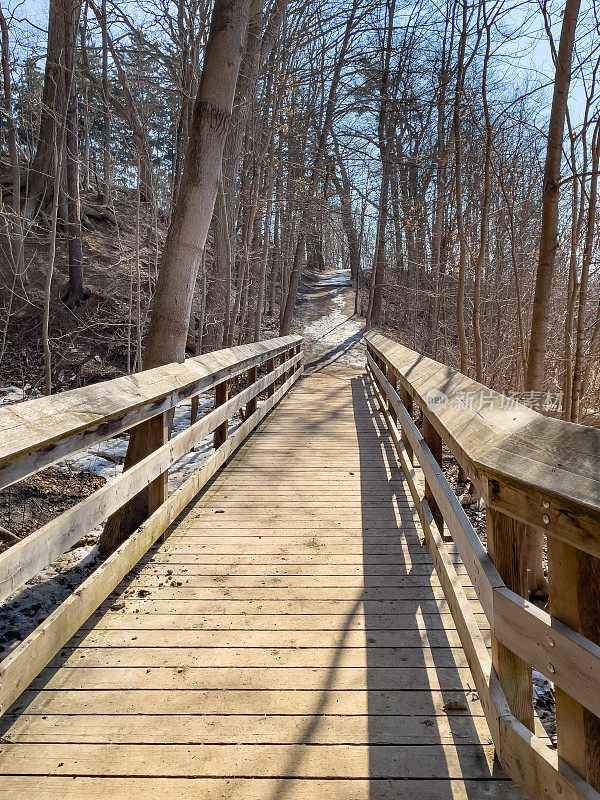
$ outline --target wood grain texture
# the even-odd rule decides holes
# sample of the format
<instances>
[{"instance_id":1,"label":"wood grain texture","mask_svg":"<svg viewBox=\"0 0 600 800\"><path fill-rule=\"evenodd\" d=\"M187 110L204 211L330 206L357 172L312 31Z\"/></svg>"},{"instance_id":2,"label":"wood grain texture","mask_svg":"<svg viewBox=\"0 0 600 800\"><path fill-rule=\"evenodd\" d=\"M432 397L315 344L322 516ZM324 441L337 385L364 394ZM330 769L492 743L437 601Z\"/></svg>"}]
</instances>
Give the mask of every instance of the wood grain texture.
<instances>
[{"instance_id":1,"label":"wood grain texture","mask_svg":"<svg viewBox=\"0 0 600 800\"><path fill-rule=\"evenodd\" d=\"M377 333L367 333L366 338L374 352L394 369L399 384L409 389L422 408L427 405L428 392L443 392L447 400L428 409L427 416L459 463L485 497L489 480L507 484L501 491L495 491L493 486L487 501L499 510L600 557L600 474L598 470L598 454L600 450L600 430L543 416L534 410L486 387L458 372Z\"/></svg>"},{"instance_id":2,"label":"wood grain texture","mask_svg":"<svg viewBox=\"0 0 600 800\"><path fill-rule=\"evenodd\" d=\"M0 663L0 713L6 711L9 705L17 698L30 682L88 618L92 613L145 553L239 446L249 434L291 387L301 373L297 371L275 393L268 401L240 426L221 448L217 451L171 495L165 503L144 523L63 602L48 618L25 639Z\"/></svg>"},{"instance_id":3,"label":"wood grain texture","mask_svg":"<svg viewBox=\"0 0 600 800\"><path fill-rule=\"evenodd\" d=\"M0 409L0 489L69 455L112 436L160 413L168 411L183 400L214 387L226 377L233 377L282 353L299 344L301 337L290 336L227 349L189 359L182 364L171 364L109 381L18 404Z\"/></svg>"},{"instance_id":4,"label":"wood grain texture","mask_svg":"<svg viewBox=\"0 0 600 800\"><path fill-rule=\"evenodd\" d=\"M280 366L270 375L266 375L227 401L226 393L220 402L219 388L227 386L227 381L217 386L217 401L215 409L169 441L167 428L163 426L165 413L154 419L162 430L163 444L143 459L106 484L87 498L48 523L0 555L0 600L3 600L58 557L149 484L157 489L152 506L154 511L166 501L168 468L187 453L211 431L215 430L215 443L219 432L224 443L229 419L250 399L254 399L268 385L284 372ZM287 365L295 366L301 357L296 355L286 361Z\"/></svg>"}]
</instances>

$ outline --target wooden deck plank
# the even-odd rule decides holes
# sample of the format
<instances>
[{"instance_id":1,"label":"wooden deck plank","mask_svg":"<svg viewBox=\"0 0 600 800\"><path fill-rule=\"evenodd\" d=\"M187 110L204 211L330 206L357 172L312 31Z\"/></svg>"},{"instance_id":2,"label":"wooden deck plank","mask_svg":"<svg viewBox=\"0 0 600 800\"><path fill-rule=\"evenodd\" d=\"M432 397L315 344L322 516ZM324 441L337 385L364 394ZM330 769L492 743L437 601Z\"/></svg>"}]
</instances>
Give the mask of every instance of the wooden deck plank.
<instances>
[{"instance_id":1,"label":"wooden deck plank","mask_svg":"<svg viewBox=\"0 0 600 800\"><path fill-rule=\"evenodd\" d=\"M347 800L477 800L485 798L523 799L523 795L500 771L466 659L405 486L362 376L322 372L302 380L170 530L171 536L153 548L4 717L0 755L0 795L8 800L71 798L208 798L312 800L315 796ZM486 637L490 628L452 544L449 550Z\"/></svg>"},{"instance_id":2,"label":"wooden deck plank","mask_svg":"<svg viewBox=\"0 0 600 800\"><path fill-rule=\"evenodd\" d=\"M211 715L207 714L153 715L151 726L146 715L24 715L16 720L5 740L12 743L62 743L72 741L97 744L195 744L199 742L215 744L314 744L378 744L382 745L441 744L472 744L476 736L489 743L489 735L484 718L464 715L446 716L410 716L382 715L375 717L364 715L330 715L326 717L295 715L282 715L266 717L262 715Z\"/></svg>"},{"instance_id":3,"label":"wooden deck plank","mask_svg":"<svg viewBox=\"0 0 600 800\"><path fill-rule=\"evenodd\" d=\"M104 775L130 777L139 776L237 777L260 778L293 775L300 778L392 778L401 780L420 779L490 779L494 770L494 747L482 743L458 745L343 745L270 744L266 746L254 745L167 744L155 745L135 744L98 745L87 743L55 743L49 744L3 744L3 762L10 763L15 775Z\"/></svg>"},{"instance_id":4,"label":"wooden deck plank","mask_svg":"<svg viewBox=\"0 0 600 800\"><path fill-rule=\"evenodd\" d=\"M164 647L165 636L152 637L149 644L142 646L120 646L111 642L99 647L78 647L51 662L51 666L63 665L77 669L88 668L112 668L116 670L135 668L170 668L197 669L215 667L232 669L235 664L244 664L245 669L260 668L266 670L283 666L287 669L309 668L313 670L327 668L334 661L342 668L355 669L364 667L367 660L376 657L381 668L390 669L397 667L417 669L421 667L440 669L468 666L457 636L438 631L442 636L427 636L424 640L434 647L424 647L414 638L412 647L379 647L375 656L371 651L373 647L324 647L320 646L296 647L281 647L277 643L248 647L198 646L190 636L192 643L187 647L184 643L186 636L175 637L171 632L168 637L170 646ZM453 646L447 642L446 638L451 639ZM173 644L179 639L181 645Z\"/></svg>"},{"instance_id":5,"label":"wooden deck plank","mask_svg":"<svg viewBox=\"0 0 600 800\"><path fill-rule=\"evenodd\" d=\"M83 631L121 630L125 631L156 630L219 631L225 629L231 631L241 631L246 637L251 633L286 631L300 632L307 631L363 631L367 630L365 619L361 616L354 618L349 626L345 626L339 615L277 614L242 614L216 615L204 613L174 614L147 614L120 612L108 612L100 616L95 615L82 627ZM456 626L450 612L424 613L419 611L415 614L382 615L370 617L368 627L371 638L380 635L381 631L391 633L406 630L455 630ZM480 611L480 629L489 629L487 618ZM235 641L228 635L227 642Z\"/></svg>"},{"instance_id":6,"label":"wooden deck plank","mask_svg":"<svg viewBox=\"0 0 600 800\"><path fill-rule=\"evenodd\" d=\"M220 715L238 714L242 716L259 714L279 716L283 714L326 715L350 715L355 714L375 716L389 713L400 717L418 715L446 715L444 707L447 703L455 701L477 717L483 714L476 692L460 690L382 691L371 689L367 692L364 688L356 690L329 689L325 692L318 690L277 689L267 690L232 688L226 691L189 689L185 691L140 689L126 691L105 689L60 691L54 690L26 691L19 699L12 710L37 715L57 714L141 714L146 716L150 726L153 715L198 713ZM6 762L0 761L3 771L7 766ZM466 712L451 712L453 717Z\"/></svg>"},{"instance_id":7,"label":"wooden deck plank","mask_svg":"<svg viewBox=\"0 0 600 800\"><path fill-rule=\"evenodd\" d=\"M81 777L11 776L0 780L0 795L7 800L17 800L34 797L38 800L80 800L85 797L91 800L103 800L107 795L113 800L131 800L136 797L151 800L224 800L266 800L283 796L288 800L313 800L326 797L330 800L398 800L398 785L396 780L319 780L305 781L293 777L277 779L260 779L226 778L222 779L184 778L107 778L98 779ZM403 781L401 798L405 800L522 800L522 794L511 782L495 779L480 781L448 780L442 781Z\"/></svg>"}]
</instances>

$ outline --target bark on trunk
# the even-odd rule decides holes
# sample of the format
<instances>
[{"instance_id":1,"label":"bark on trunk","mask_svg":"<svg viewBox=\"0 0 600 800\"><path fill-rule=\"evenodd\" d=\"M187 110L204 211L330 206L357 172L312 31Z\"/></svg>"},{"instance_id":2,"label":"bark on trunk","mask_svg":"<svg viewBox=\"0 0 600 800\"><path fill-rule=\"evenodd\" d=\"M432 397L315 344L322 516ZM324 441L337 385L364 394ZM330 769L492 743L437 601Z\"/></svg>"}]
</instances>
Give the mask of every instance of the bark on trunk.
<instances>
[{"instance_id":1,"label":"bark on trunk","mask_svg":"<svg viewBox=\"0 0 600 800\"><path fill-rule=\"evenodd\" d=\"M79 179L78 135L77 93L75 75L75 40L72 48L65 48L65 65L70 87L66 121L66 172L68 257L69 275L68 287L62 298L66 305L70 308L74 308L80 305L82 301L90 296L90 292L84 285L82 253L82 244L80 210Z\"/></svg>"},{"instance_id":2,"label":"bark on trunk","mask_svg":"<svg viewBox=\"0 0 600 800\"><path fill-rule=\"evenodd\" d=\"M391 164L389 154L389 135L387 113L389 102L388 93L389 73L394 25L395 0L391 0L387 5L387 28L386 35L387 39L383 59L380 90L381 97L378 124L378 135L380 155L382 166L382 176L379 203L375 252L371 280L371 288L366 323L368 328L380 325L385 275L385 241L389 184L391 176Z\"/></svg>"},{"instance_id":3,"label":"bark on trunk","mask_svg":"<svg viewBox=\"0 0 600 800\"><path fill-rule=\"evenodd\" d=\"M196 100L185 165L178 199L166 238L150 324L144 363L146 369L172 362L183 362L194 289L212 215L222 166L223 150L230 121L236 84L241 60L243 38L248 24L251 0L216 0L213 11L200 84ZM107 522L99 543L102 553L112 552L163 500L166 494L165 480L162 476L149 489L141 493ZM164 414L132 429L125 467L130 467L166 440L168 432Z\"/></svg>"},{"instance_id":4,"label":"bark on trunk","mask_svg":"<svg viewBox=\"0 0 600 800\"><path fill-rule=\"evenodd\" d=\"M559 185L565 120L570 82L573 51L576 27L581 0L567 0L564 11L559 48L555 66L555 77L544 173L542 204L542 217L539 258L537 269L525 387L527 391L541 391L543 382L552 289L558 239Z\"/></svg>"},{"instance_id":5,"label":"bark on trunk","mask_svg":"<svg viewBox=\"0 0 600 800\"><path fill-rule=\"evenodd\" d=\"M464 315L464 303L466 272L467 246L463 214L462 185L462 163L460 109L463 91L464 73L464 64L467 35L467 0L462 1L462 23L458 57L456 81L453 116L453 126L455 161L455 187L456 219L459 242L459 255L456 312L456 320L460 354L460 371L466 375L468 371L468 347Z\"/></svg>"},{"instance_id":6,"label":"bark on trunk","mask_svg":"<svg viewBox=\"0 0 600 800\"><path fill-rule=\"evenodd\" d=\"M81 8L81 0L57 0L49 4L49 17L48 40L40 122L36 152L31 164L27 198L25 204L24 211L26 218L33 218L40 206L51 199L55 165L54 149L57 138L57 120L64 120L70 94L70 79L65 61L68 51L74 51Z\"/></svg>"},{"instance_id":7,"label":"bark on trunk","mask_svg":"<svg viewBox=\"0 0 600 800\"><path fill-rule=\"evenodd\" d=\"M229 229L222 177L219 182L215 207L214 220L214 252L212 276L208 288L206 303L206 323L204 329L203 349L206 353L224 346L229 327L232 268L232 260L231 247L229 239Z\"/></svg>"},{"instance_id":8,"label":"bark on trunk","mask_svg":"<svg viewBox=\"0 0 600 800\"><path fill-rule=\"evenodd\" d=\"M360 270L360 243L352 209L352 194L350 180L336 141L334 137L335 157L335 164L331 174L337 192L340 199L342 223L347 240L350 272L355 289L355 313L358 313L358 286Z\"/></svg>"},{"instance_id":9,"label":"bark on trunk","mask_svg":"<svg viewBox=\"0 0 600 800\"><path fill-rule=\"evenodd\" d=\"M600 164L599 152L600 120L596 124L592 141L592 149L591 176L588 197L588 209L586 227L586 235L582 263L579 293L579 305L577 321L575 357L573 373L572 394L571 421L578 422L580 417L580 406L583 393L585 389L584 378L585 371L584 364L585 360L584 343L587 299L590 269L593 257L596 228L597 195L598 181L598 172Z\"/></svg>"},{"instance_id":10,"label":"bark on trunk","mask_svg":"<svg viewBox=\"0 0 600 800\"><path fill-rule=\"evenodd\" d=\"M103 126L102 135L103 157L103 200L106 205L110 205L111 191L111 123L109 97L108 66L108 54L107 9L106 4L107 0L102 0L101 11L102 53L102 114Z\"/></svg>"},{"instance_id":11,"label":"bark on trunk","mask_svg":"<svg viewBox=\"0 0 600 800\"><path fill-rule=\"evenodd\" d=\"M23 239L23 229L21 211L21 184L20 169L17 146L16 128L13 116L8 23L0 7L0 16L2 67L3 101L7 131L7 140L11 170L12 212L8 223L7 234L9 246L8 250L11 258L13 271L16 279L22 284L24 280L25 269Z\"/></svg>"}]
</instances>

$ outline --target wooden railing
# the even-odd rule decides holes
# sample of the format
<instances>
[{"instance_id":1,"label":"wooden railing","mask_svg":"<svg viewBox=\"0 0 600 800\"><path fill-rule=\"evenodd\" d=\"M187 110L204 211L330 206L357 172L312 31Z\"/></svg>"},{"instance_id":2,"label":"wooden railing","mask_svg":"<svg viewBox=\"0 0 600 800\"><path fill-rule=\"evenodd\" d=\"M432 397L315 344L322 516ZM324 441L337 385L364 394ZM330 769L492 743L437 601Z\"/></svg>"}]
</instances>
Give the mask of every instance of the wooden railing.
<instances>
[{"instance_id":1,"label":"wooden railing","mask_svg":"<svg viewBox=\"0 0 600 800\"><path fill-rule=\"evenodd\" d=\"M0 601L6 599L157 478L165 476L171 466L213 431L215 452L158 507L156 511L59 606L56 610L0 663L0 710L2 714L88 618L294 383L302 372L301 336L290 336L227 349L117 379L0 409L0 489L70 455L149 419L171 412L179 402L215 388L215 409L91 495L0 555ZM228 438L228 420L245 407L243 423ZM232 379L247 373L246 387L229 397ZM258 406L259 394L266 393L266 399Z\"/></svg>"},{"instance_id":2,"label":"wooden railing","mask_svg":"<svg viewBox=\"0 0 600 800\"><path fill-rule=\"evenodd\" d=\"M417 508L438 575L459 632L500 761L508 773L533 798L600 798L600 544L600 431L549 418L379 334L366 335L369 375ZM487 551L477 535L441 469L443 444L485 501ZM546 532L549 575L550 614L527 601L527 526ZM532 666L555 684L557 748L552 747L535 715L532 697ZM444 542L452 538L493 631L490 656ZM419 410L423 421L420 430L413 420L413 405Z\"/></svg>"}]
</instances>

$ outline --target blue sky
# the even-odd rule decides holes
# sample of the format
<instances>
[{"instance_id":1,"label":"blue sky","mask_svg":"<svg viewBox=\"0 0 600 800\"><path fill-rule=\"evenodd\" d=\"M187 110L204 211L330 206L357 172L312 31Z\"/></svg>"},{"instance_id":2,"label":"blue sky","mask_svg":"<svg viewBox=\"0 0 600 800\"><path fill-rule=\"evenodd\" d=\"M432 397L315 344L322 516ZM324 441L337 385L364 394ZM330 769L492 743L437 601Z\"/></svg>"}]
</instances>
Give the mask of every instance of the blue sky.
<instances>
[{"instance_id":1,"label":"blue sky","mask_svg":"<svg viewBox=\"0 0 600 800\"><path fill-rule=\"evenodd\" d=\"M527 19L525 30L521 29L517 38L502 45L507 57L508 74L512 69L521 74L525 72L541 82L551 82L553 75L553 67L549 43L543 31L543 19L537 0L514 0L513 8L507 18L516 29ZM47 26L48 0L8 0L8 8L17 9L16 16L27 19L44 30ZM584 98L584 94L581 86L573 82L570 105L573 121L577 124ZM560 10L565 4L556 0L552 0L549 4L552 11L553 31L557 44L560 34ZM592 0L582 0L580 19L585 21L586 11L590 9Z\"/></svg>"}]
</instances>

